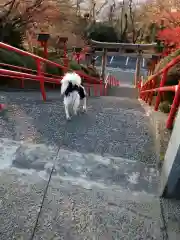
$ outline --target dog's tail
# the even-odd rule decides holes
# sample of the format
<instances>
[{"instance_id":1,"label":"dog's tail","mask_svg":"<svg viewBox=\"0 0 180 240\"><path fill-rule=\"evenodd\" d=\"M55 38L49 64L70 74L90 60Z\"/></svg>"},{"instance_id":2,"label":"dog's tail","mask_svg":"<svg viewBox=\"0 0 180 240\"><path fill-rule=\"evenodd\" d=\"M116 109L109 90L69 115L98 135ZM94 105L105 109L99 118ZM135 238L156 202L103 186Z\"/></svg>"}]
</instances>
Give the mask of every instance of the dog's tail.
<instances>
[{"instance_id":1,"label":"dog's tail","mask_svg":"<svg viewBox=\"0 0 180 240\"><path fill-rule=\"evenodd\" d=\"M66 73L62 79L61 82L61 94L64 94L70 82L71 83L73 84L71 85L75 85L80 86L81 84L81 77L77 74L74 72L72 73Z\"/></svg>"}]
</instances>

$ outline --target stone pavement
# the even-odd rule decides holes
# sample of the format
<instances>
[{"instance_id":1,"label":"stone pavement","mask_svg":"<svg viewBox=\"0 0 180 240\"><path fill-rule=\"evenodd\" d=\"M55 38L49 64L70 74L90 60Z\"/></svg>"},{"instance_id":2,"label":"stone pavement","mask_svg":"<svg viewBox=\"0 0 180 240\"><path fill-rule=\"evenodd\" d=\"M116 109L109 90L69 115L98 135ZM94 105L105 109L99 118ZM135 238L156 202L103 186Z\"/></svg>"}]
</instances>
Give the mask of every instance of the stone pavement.
<instances>
[{"instance_id":1,"label":"stone pavement","mask_svg":"<svg viewBox=\"0 0 180 240\"><path fill-rule=\"evenodd\" d=\"M77 240L84 239L100 240L123 239L127 240L154 239L168 239L166 233L167 231L171 239L179 239L179 229L177 215L179 205L168 201L162 203L166 213L163 218L158 193L159 174L156 168L156 156L154 152L154 140L148 118L138 101L134 99L115 97L91 97L88 101L88 113L73 118L71 122L66 122L62 102L58 93L48 93L48 99L46 103L42 102L40 94L35 92L0 93L6 96L9 103L8 111L0 112L0 240L22 240L39 239L46 240L57 239Z\"/></svg>"}]
</instances>

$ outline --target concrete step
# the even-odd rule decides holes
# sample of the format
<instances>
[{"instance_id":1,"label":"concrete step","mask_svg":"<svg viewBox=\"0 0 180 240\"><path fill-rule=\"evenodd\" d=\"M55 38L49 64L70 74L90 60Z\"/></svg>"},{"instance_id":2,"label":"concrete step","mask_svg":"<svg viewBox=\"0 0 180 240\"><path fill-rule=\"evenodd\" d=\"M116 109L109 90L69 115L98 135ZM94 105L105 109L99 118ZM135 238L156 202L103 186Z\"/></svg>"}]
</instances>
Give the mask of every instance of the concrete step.
<instances>
[{"instance_id":1,"label":"concrete step","mask_svg":"<svg viewBox=\"0 0 180 240\"><path fill-rule=\"evenodd\" d=\"M7 112L0 119L0 203L0 229L1 239L31 239L35 228L34 239L79 239L125 239L129 240L136 239L162 239L161 209L158 197L158 173L156 169L156 159L154 149L153 136L150 129L148 118L138 101L134 99L117 97L93 97L88 99L88 114L73 117L71 122L66 122L64 114L64 107L58 93L48 92L48 102L42 102L40 93L24 93L5 93L9 104ZM179 239L179 233L178 222L170 207L166 205L166 214L165 219L169 232L174 239ZM36 230L35 226L37 218L39 218ZM43 199L43 205L39 214Z\"/></svg>"},{"instance_id":2,"label":"concrete step","mask_svg":"<svg viewBox=\"0 0 180 240\"><path fill-rule=\"evenodd\" d=\"M57 152L57 148L43 144L34 144L30 142L19 142L1 138L0 143L1 152L0 169L1 202L0 206L1 218L4 224L0 224L1 239L30 239L40 208L44 192L46 188L45 196L34 239L58 239L63 236L66 239L150 239L162 239L159 199L155 196L157 188L157 174L156 170L126 159L118 158L111 156L102 156L92 153L86 154L61 148Z\"/></svg>"},{"instance_id":3,"label":"concrete step","mask_svg":"<svg viewBox=\"0 0 180 240\"><path fill-rule=\"evenodd\" d=\"M138 99L138 90L136 89L132 86L132 87L128 85L124 85L126 84L122 85L119 87L109 87L107 93L108 97L109 96L124 97L132 99Z\"/></svg>"},{"instance_id":4,"label":"concrete step","mask_svg":"<svg viewBox=\"0 0 180 240\"><path fill-rule=\"evenodd\" d=\"M138 160L147 164L156 166L156 156L153 135L149 126L149 120L139 102L135 99L116 97L90 97L87 104L88 110L86 114L81 114L77 117L73 117L71 122L66 121L65 116L63 102L58 93L50 92L47 95L47 102L42 102L40 93L25 93L25 94L13 93L6 93L9 106L5 116L0 117L0 125L3 126L0 130L0 137L8 137L17 140L32 140L41 143L47 142L48 144L55 145L64 145L69 147L70 149L82 152L93 152L102 155L106 153L117 157L121 157L134 160Z\"/></svg>"},{"instance_id":5,"label":"concrete step","mask_svg":"<svg viewBox=\"0 0 180 240\"><path fill-rule=\"evenodd\" d=\"M0 206L1 218L0 231L2 240L9 239L30 239L34 231L36 221L39 216L38 223L33 239L59 239L63 236L66 239L125 239L129 240L134 239L164 239L165 234L159 198L154 195L153 185L155 186L157 182L157 174L155 169L147 168L145 165L136 163L127 159L117 158L110 156L101 156L93 153L89 154L85 154L61 148L59 150L54 146L43 144L34 144L31 142L20 142L7 139L0 139L0 147L1 151L0 162ZM179 239L180 234L178 222L179 202L166 201L162 200L162 205L164 209L166 227L170 239ZM41 207L42 206L40 215L38 215Z\"/></svg>"}]
</instances>

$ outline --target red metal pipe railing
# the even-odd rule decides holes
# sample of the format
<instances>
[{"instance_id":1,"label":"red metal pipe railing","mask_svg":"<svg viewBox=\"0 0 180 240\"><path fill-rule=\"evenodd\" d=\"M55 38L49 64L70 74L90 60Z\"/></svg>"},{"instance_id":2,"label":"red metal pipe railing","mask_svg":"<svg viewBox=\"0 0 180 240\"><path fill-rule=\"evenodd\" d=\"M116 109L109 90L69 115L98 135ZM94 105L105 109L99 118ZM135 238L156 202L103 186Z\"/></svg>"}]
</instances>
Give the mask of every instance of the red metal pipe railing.
<instances>
[{"instance_id":1,"label":"red metal pipe railing","mask_svg":"<svg viewBox=\"0 0 180 240\"><path fill-rule=\"evenodd\" d=\"M35 75L27 73L20 72L4 69L0 69L0 76L8 77L12 77L20 79L28 79L32 80L39 81L39 76L37 75ZM62 79L57 79L44 76L43 77L45 81L46 82L60 84L60 80Z\"/></svg>"},{"instance_id":2,"label":"red metal pipe railing","mask_svg":"<svg viewBox=\"0 0 180 240\"><path fill-rule=\"evenodd\" d=\"M44 72L42 69L41 64L44 63L61 69L65 72L68 70L72 70L67 68L67 66L63 66L57 63L28 52L18 49L10 45L0 42L0 48L3 48L17 53L24 56L28 56L34 59L36 63L37 69L38 70L27 69L23 67L19 67L17 66L4 64L4 67L9 67L8 66L15 69L19 69L21 71L31 72L31 74L29 73L20 72L4 69L0 69L0 75L2 76L6 76L11 78L14 77L17 79L21 79L22 83L21 86L24 87L24 80L28 79L38 81L40 82L40 88L42 96L44 101L46 100L46 94L44 84L46 82L54 83L56 84L60 84L61 76L52 75ZM93 84L94 87L96 83L97 84L101 85L102 86L99 86L104 88L104 86L103 82L98 79L94 77L92 77L80 71L74 71L77 73L90 84ZM1 66L3 66L3 63L1 63ZM47 77L47 76L51 76L52 77Z\"/></svg>"},{"instance_id":3,"label":"red metal pipe railing","mask_svg":"<svg viewBox=\"0 0 180 240\"><path fill-rule=\"evenodd\" d=\"M12 69L19 70L23 72L36 73L37 73L37 70L30 69L20 66L16 66L9 64L4 63L0 63L0 67L7 67ZM43 72L42 72L45 76L49 76L57 79L59 79L61 78L57 75L47 73ZM21 77L17 78L21 80L21 88L24 88L25 86L24 80L26 80L22 78L24 77ZM0 73L0 76L3 76L4 77L2 73ZM53 83L53 87L54 85L56 83ZM28 80L32 80L30 79L25 79Z\"/></svg>"},{"instance_id":4,"label":"red metal pipe railing","mask_svg":"<svg viewBox=\"0 0 180 240\"><path fill-rule=\"evenodd\" d=\"M168 70L179 62L180 62L180 56L178 56L169 63L168 62L167 66L160 71L150 77L149 77L148 81L144 83L144 86L140 80L138 86L140 90L139 92L140 98L150 105L152 104L152 101L154 92L157 92L157 94L154 109L156 111L158 110L162 95L166 92L170 91L175 93L174 99L170 110L166 124L166 126L168 129L172 128L176 113L179 107L180 101L180 84L173 86L165 86L167 78ZM156 87L156 79L161 76L159 87Z\"/></svg>"},{"instance_id":5,"label":"red metal pipe railing","mask_svg":"<svg viewBox=\"0 0 180 240\"><path fill-rule=\"evenodd\" d=\"M35 70L27 68L21 66L17 66L9 64L4 63L0 63L0 67L3 66L1 67L6 67L22 71L30 72L35 73L37 73L37 70ZM59 76L57 75L51 74L44 72L42 72L43 74L49 76L57 78L59 78Z\"/></svg>"},{"instance_id":6,"label":"red metal pipe railing","mask_svg":"<svg viewBox=\"0 0 180 240\"><path fill-rule=\"evenodd\" d=\"M66 71L67 69L67 67L59 64L55 62L53 62L49 60L36 55L22 50L16 48L10 45L0 42L0 47L3 48L7 49L8 50L13 51L20 54L25 56L29 56L36 60L40 60L40 62L49 64L50 65L51 65L64 70ZM92 83L94 84L99 83L99 80L98 79L94 77L90 77L90 76L86 74L81 72L82 71L75 71L77 73L83 78L89 80L91 84ZM70 69L68 69L73 71L75 70Z\"/></svg>"},{"instance_id":7,"label":"red metal pipe railing","mask_svg":"<svg viewBox=\"0 0 180 240\"><path fill-rule=\"evenodd\" d=\"M114 75L108 74L105 81L105 86L109 85L110 86L120 86L120 81L115 78L117 77L112 76Z\"/></svg>"}]
</instances>

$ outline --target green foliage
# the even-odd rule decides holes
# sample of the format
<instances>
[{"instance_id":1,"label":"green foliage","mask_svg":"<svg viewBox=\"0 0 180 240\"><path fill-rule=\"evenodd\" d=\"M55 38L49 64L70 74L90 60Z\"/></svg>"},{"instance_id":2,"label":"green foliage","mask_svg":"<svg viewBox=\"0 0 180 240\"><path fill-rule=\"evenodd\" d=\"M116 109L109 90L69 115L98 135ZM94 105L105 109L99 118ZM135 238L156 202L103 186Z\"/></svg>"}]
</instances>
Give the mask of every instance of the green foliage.
<instances>
[{"instance_id":1,"label":"green foliage","mask_svg":"<svg viewBox=\"0 0 180 240\"><path fill-rule=\"evenodd\" d=\"M168 113L170 112L171 105L170 104L168 101L164 101L160 103L159 108L161 112Z\"/></svg>"},{"instance_id":2,"label":"green foliage","mask_svg":"<svg viewBox=\"0 0 180 240\"><path fill-rule=\"evenodd\" d=\"M164 49L164 45L161 41L157 40L156 43L157 41L157 47L156 45L155 49L157 53L162 53Z\"/></svg>"},{"instance_id":3,"label":"green foliage","mask_svg":"<svg viewBox=\"0 0 180 240\"><path fill-rule=\"evenodd\" d=\"M23 59L18 56L19 55L14 52L11 52L5 49L0 49L0 58L1 62L14 65L20 66L24 66L24 64Z\"/></svg>"},{"instance_id":4,"label":"green foliage","mask_svg":"<svg viewBox=\"0 0 180 240\"><path fill-rule=\"evenodd\" d=\"M0 49L0 61L3 63L10 64L12 65L19 66L31 69L36 69L36 65L35 60L28 56L23 56L17 53L8 51L9 50L4 49Z\"/></svg>"},{"instance_id":5,"label":"green foliage","mask_svg":"<svg viewBox=\"0 0 180 240\"><path fill-rule=\"evenodd\" d=\"M106 41L107 42L118 42L118 35L113 26L103 23L97 23L92 25L86 29L85 33L85 37L88 39L91 39L102 42Z\"/></svg>"},{"instance_id":6,"label":"green foliage","mask_svg":"<svg viewBox=\"0 0 180 240\"><path fill-rule=\"evenodd\" d=\"M78 70L76 71L81 70L81 65L80 65L75 61L71 60L73 61L70 61L69 66L69 68L73 70Z\"/></svg>"},{"instance_id":7,"label":"green foliage","mask_svg":"<svg viewBox=\"0 0 180 240\"><path fill-rule=\"evenodd\" d=\"M36 62L34 58L33 60L33 58L29 56L25 56L19 55L19 58L23 60L24 64L25 67L28 68L35 70L36 70Z\"/></svg>"},{"instance_id":8,"label":"green foliage","mask_svg":"<svg viewBox=\"0 0 180 240\"><path fill-rule=\"evenodd\" d=\"M63 70L62 69L55 66L49 65L50 64L46 65L46 73L48 73L54 75L60 76L63 75Z\"/></svg>"}]
</instances>

